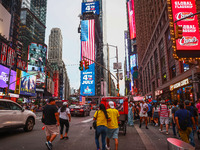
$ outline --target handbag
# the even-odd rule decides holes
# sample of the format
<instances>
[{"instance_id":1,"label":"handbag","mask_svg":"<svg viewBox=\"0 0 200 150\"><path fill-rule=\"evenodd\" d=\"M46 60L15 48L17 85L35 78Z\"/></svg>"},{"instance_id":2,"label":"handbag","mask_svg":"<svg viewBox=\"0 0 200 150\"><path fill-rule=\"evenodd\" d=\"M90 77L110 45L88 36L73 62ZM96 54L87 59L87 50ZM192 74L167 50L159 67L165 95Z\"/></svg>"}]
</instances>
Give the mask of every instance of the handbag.
<instances>
[{"instance_id":1,"label":"handbag","mask_svg":"<svg viewBox=\"0 0 200 150\"><path fill-rule=\"evenodd\" d=\"M96 131L97 126L97 122L98 112L97 110L97 116L95 120L93 122L93 127Z\"/></svg>"}]
</instances>

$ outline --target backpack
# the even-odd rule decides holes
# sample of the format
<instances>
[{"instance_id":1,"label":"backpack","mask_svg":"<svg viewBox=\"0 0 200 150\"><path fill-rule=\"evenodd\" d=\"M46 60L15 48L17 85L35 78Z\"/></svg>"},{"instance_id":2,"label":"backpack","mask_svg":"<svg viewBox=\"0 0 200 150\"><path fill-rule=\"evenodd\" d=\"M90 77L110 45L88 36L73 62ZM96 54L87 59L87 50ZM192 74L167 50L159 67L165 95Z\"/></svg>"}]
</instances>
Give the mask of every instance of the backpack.
<instances>
[{"instance_id":1,"label":"backpack","mask_svg":"<svg viewBox=\"0 0 200 150\"><path fill-rule=\"evenodd\" d=\"M179 123L181 130L185 131L187 129L188 125L189 121L188 123L189 117L189 111L187 109L187 117L183 120L180 122Z\"/></svg>"}]
</instances>

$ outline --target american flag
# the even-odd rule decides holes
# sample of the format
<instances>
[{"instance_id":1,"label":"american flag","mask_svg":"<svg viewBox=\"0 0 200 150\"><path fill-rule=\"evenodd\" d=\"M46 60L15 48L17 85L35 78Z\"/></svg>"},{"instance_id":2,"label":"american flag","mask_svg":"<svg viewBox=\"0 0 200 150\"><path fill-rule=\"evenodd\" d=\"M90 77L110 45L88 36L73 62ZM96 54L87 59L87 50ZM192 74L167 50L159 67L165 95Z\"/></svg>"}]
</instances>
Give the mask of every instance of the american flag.
<instances>
[{"instance_id":1,"label":"american flag","mask_svg":"<svg viewBox=\"0 0 200 150\"><path fill-rule=\"evenodd\" d=\"M94 61L95 59L95 21L93 20L83 20L81 23L81 60L83 60L83 56L84 56ZM89 60L89 65L93 63L93 62Z\"/></svg>"}]
</instances>

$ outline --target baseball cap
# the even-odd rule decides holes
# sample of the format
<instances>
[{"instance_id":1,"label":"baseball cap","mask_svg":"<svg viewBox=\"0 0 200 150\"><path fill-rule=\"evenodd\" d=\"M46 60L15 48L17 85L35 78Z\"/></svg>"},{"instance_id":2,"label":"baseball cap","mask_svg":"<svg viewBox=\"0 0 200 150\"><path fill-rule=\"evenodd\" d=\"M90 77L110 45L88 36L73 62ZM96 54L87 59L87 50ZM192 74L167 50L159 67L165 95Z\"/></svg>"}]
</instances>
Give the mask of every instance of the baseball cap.
<instances>
[{"instance_id":1,"label":"baseball cap","mask_svg":"<svg viewBox=\"0 0 200 150\"><path fill-rule=\"evenodd\" d=\"M190 101L189 100L185 100L185 105L189 105L190 103Z\"/></svg>"},{"instance_id":2,"label":"baseball cap","mask_svg":"<svg viewBox=\"0 0 200 150\"><path fill-rule=\"evenodd\" d=\"M113 101L109 101L109 104L110 108L114 108L114 102Z\"/></svg>"},{"instance_id":3,"label":"baseball cap","mask_svg":"<svg viewBox=\"0 0 200 150\"><path fill-rule=\"evenodd\" d=\"M66 102L64 102L63 105L68 105L68 103Z\"/></svg>"}]
</instances>

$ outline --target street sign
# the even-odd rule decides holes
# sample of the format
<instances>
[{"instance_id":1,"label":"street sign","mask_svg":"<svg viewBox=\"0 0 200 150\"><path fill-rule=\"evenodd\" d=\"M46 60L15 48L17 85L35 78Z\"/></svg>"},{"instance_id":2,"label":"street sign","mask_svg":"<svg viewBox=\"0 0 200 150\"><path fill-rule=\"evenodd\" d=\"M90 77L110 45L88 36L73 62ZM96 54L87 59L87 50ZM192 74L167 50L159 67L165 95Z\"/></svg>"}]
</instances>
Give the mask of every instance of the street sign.
<instances>
[{"instance_id":1,"label":"street sign","mask_svg":"<svg viewBox=\"0 0 200 150\"><path fill-rule=\"evenodd\" d=\"M122 63L121 62L119 63L113 63L113 69L122 69Z\"/></svg>"}]
</instances>

